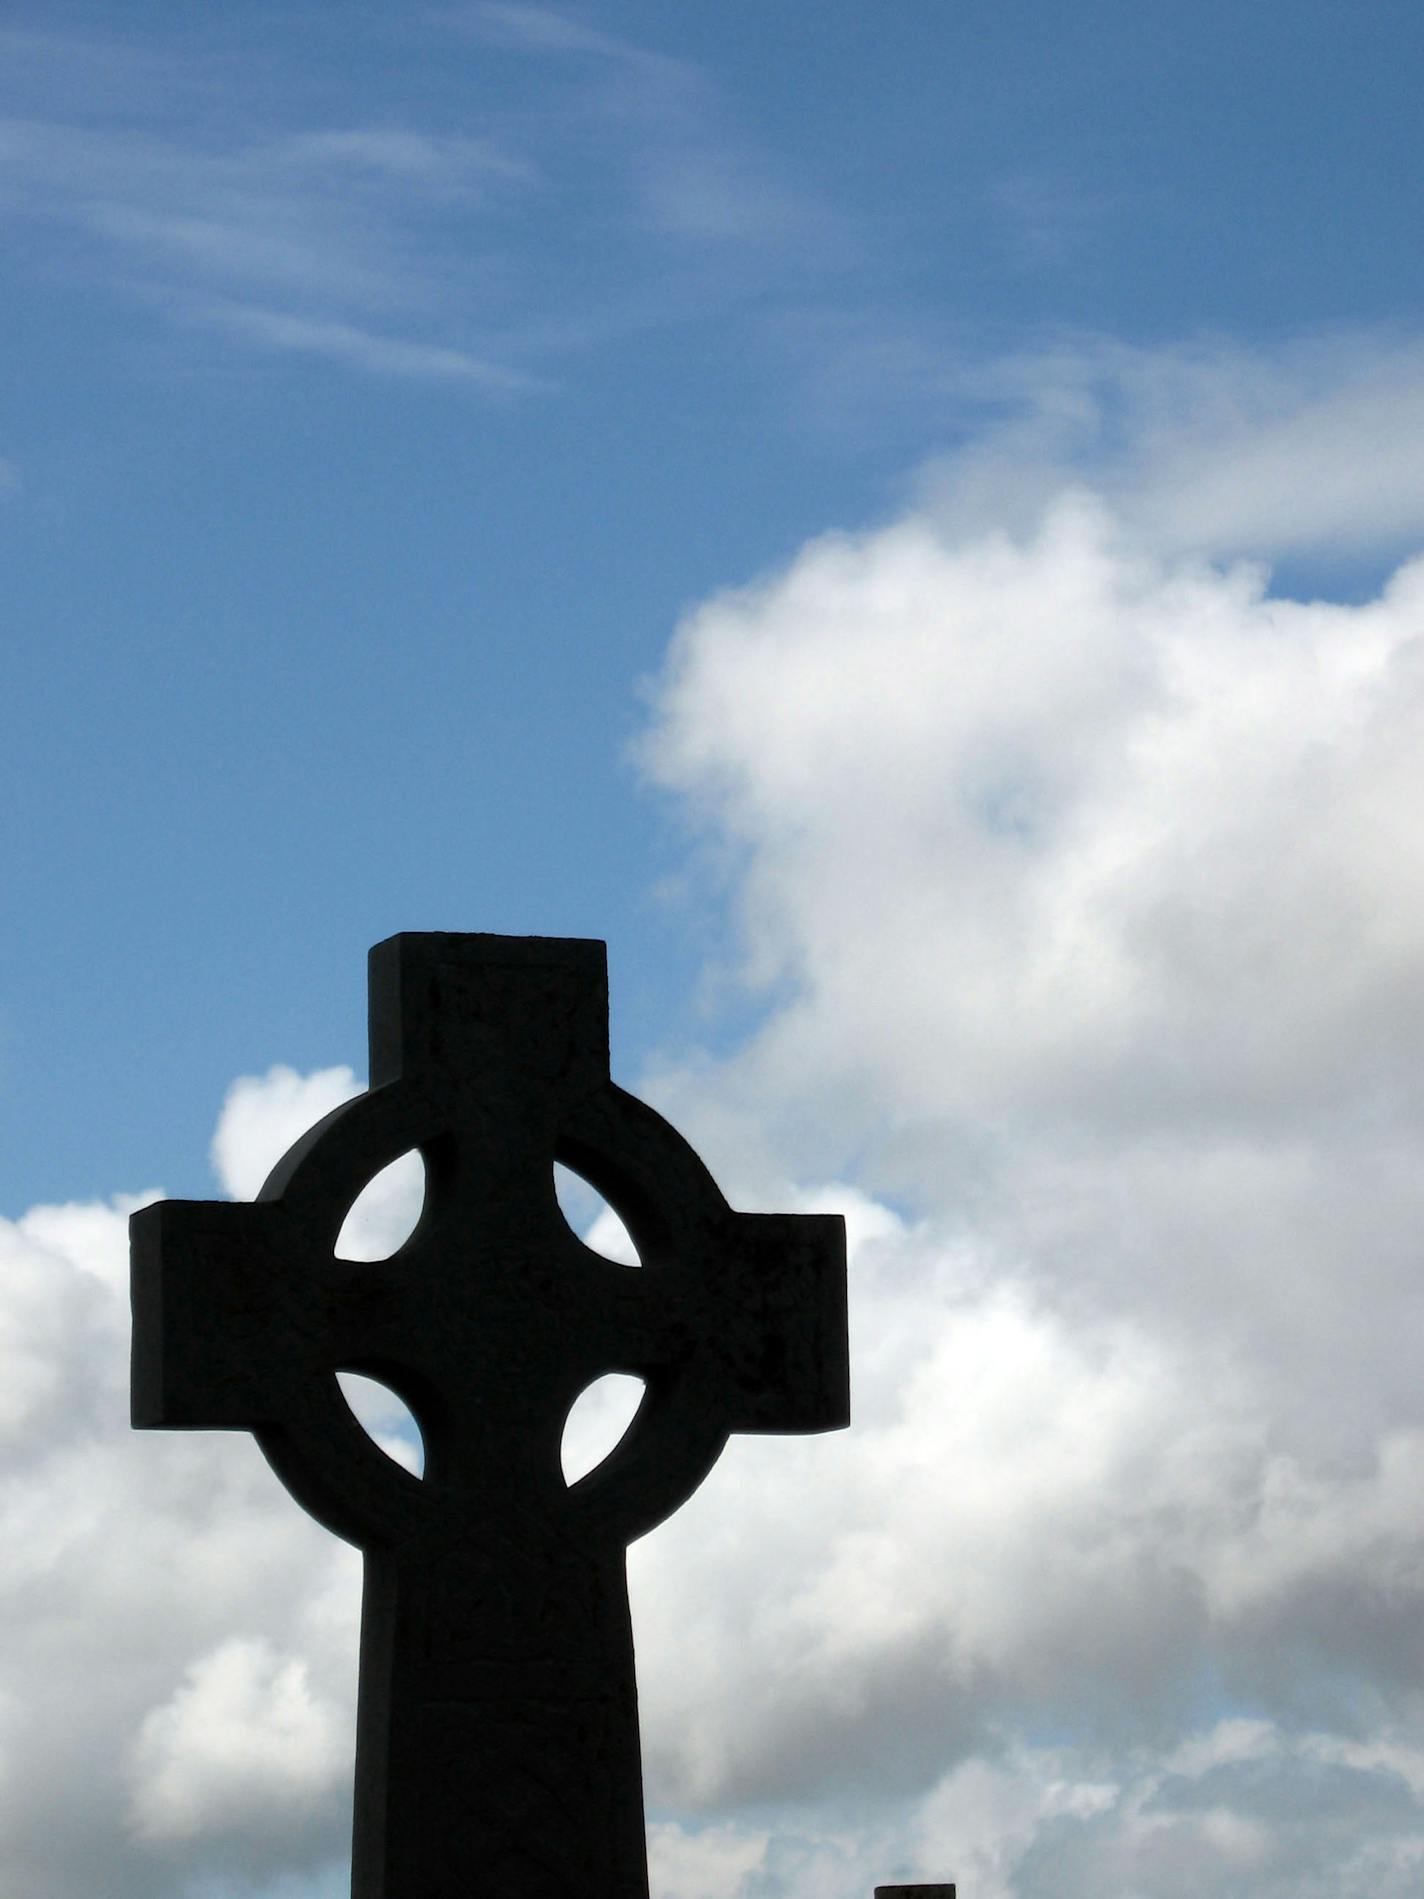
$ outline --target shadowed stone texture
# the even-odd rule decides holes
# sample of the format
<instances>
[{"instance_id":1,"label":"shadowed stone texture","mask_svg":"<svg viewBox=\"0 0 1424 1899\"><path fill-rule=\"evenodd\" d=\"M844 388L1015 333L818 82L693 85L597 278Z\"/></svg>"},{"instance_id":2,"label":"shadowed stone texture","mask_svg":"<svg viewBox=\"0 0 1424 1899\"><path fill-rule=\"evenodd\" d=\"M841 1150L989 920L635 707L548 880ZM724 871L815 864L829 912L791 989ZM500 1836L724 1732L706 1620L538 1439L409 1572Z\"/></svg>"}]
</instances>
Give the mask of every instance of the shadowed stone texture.
<instances>
[{"instance_id":1,"label":"shadowed stone texture","mask_svg":"<svg viewBox=\"0 0 1424 1899\"><path fill-rule=\"evenodd\" d=\"M685 1141L609 1078L606 956L598 941L405 933L370 951L370 1091L325 1117L277 1165L254 1204L162 1201L132 1216L134 1426L249 1429L294 1497L365 1555L352 1879L354 1899L644 1899L648 1880L625 1547L679 1506L713 1466L730 1432L811 1432L849 1422L844 1238L839 1216L735 1213ZM424 1158L427 1200L415 1232L390 1259L367 1265L338 1260L333 1249L348 1209L372 1175L411 1148ZM640 1376L646 1394L623 1440L595 1470L567 1485L559 1461L564 1420L579 1392L608 1371ZM403 1471L366 1436L339 1391L339 1369L378 1377L408 1403L426 1442L424 1479ZM555 1160L585 1176L625 1220L643 1265L634 1271L597 1256L570 1231L554 1197Z\"/></svg>"}]
</instances>

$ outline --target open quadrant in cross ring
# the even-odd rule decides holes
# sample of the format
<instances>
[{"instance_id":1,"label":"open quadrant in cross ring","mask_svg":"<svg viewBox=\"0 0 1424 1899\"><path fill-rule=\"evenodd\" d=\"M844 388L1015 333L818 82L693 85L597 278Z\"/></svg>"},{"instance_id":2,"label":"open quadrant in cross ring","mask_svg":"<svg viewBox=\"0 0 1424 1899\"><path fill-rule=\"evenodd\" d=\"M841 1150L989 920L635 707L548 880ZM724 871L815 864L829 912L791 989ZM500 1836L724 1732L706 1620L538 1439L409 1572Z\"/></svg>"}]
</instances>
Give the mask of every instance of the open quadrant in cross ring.
<instances>
[{"instance_id":1,"label":"open quadrant in cross ring","mask_svg":"<svg viewBox=\"0 0 1424 1899\"><path fill-rule=\"evenodd\" d=\"M645 1395L645 1381L633 1374L609 1372L593 1380L576 1398L566 1417L561 1443L560 1460L565 1484L572 1485L602 1464L622 1442Z\"/></svg>"},{"instance_id":2,"label":"open quadrant in cross ring","mask_svg":"<svg viewBox=\"0 0 1424 1899\"><path fill-rule=\"evenodd\" d=\"M381 1381L365 1374L340 1369L336 1375L343 1398L357 1421L378 1448L412 1476L423 1477L425 1465L424 1437L411 1410L393 1389Z\"/></svg>"},{"instance_id":3,"label":"open quadrant in cross ring","mask_svg":"<svg viewBox=\"0 0 1424 1899\"><path fill-rule=\"evenodd\" d=\"M373 1263L391 1258L412 1237L424 1209L427 1191L425 1162L417 1149L411 1148L374 1174L354 1198L338 1234L334 1251L337 1259L351 1263Z\"/></svg>"},{"instance_id":4,"label":"open quadrant in cross ring","mask_svg":"<svg viewBox=\"0 0 1424 1899\"><path fill-rule=\"evenodd\" d=\"M590 1250L619 1265L638 1268L642 1263L633 1240L624 1222L615 1209L584 1176L562 1163L555 1163L553 1169L555 1192L561 1212L573 1232Z\"/></svg>"}]
</instances>

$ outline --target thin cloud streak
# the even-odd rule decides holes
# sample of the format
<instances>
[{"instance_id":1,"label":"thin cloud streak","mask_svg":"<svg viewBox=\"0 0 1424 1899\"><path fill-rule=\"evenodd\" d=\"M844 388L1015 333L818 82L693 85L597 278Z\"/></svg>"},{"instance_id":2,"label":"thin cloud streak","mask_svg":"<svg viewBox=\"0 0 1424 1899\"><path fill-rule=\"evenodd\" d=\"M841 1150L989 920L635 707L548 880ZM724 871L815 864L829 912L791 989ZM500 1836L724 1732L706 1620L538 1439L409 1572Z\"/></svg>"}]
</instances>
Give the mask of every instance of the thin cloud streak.
<instances>
[{"instance_id":1,"label":"thin cloud streak","mask_svg":"<svg viewBox=\"0 0 1424 1899\"><path fill-rule=\"evenodd\" d=\"M523 370L451 340L481 300L481 262L460 250L458 235L473 220L536 187L534 168L483 140L377 127L350 126L250 138L221 148L199 147L177 135L11 118L0 123L0 163L8 180L0 195L12 221L40 230L79 232L98 246L113 288L263 346L320 355L366 373L441 380L503 398L546 385ZM423 326L437 319L445 336L411 335L409 325L417 316ZM214 285L234 295L212 297Z\"/></svg>"},{"instance_id":2,"label":"thin cloud streak","mask_svg":"<svg viewBox=\"0 0 1424 1899\"><path fill-rule=\"evenodd\" d=\"M499 0L478 0L477 4L444 15L451 24L467 28L494 44L519 48L530 53L599 58L682 83L693 81L697 70L689 62L646 49L622 37L585 26L556 9L532 5L506 4Z\"/></svg>"},{"instance_id":3,"label":"thin cloud streak","mask_svg":"<svg viewBox=\"0 0 1424 1899\"><path fill-rule=\"evenodd\" d=\"M156 103L140 121L129 107L133 84L92 79L74 100L43 73L62 43L30 46L23 111L0 117L0 211L37 246L63 257L63 275L97 275L117 298L141 298L190 324L211 318L228 336L325 356L364 373L425 376L501 397L552 386L533 364L747 304L751 312L783 281L845 267L844 221L781 176L776 161L731 121L718 87L697 66L582 27L545 8L494 7L428 16L419 30L476 39L518 61L555 59L570 71L560 114L515 107L497 93L472 110L477 132L448 133L410 120L313 124L305 106L274 127L272 103L226 70L222 84L195 63L168 62L146 92ZM576 282L549 281L539 257L579 259ZM90 74L119 73L124 49L102 46L89 63ZM590 179L601 183L597 246L586 244Z\"/></svg>"},{"instance_id":4,"label":"thin cloud streak","mask_svg":"<svg viewBox=\"0 0 1424 1899\"><path fill-rule=\"evenodd\" d=\"M385 337L349 324L304 318L261 307L214 303L194 308L194 319L229 329L274 350L322 356L380 376L466 383L491 396L514 396L551 389L552 384L457 348Z\"/></svg>"},{"instance_id":5,"label":"thin cloud streak","mask_svg":"<svg viewBox=\"0 0 1424 1899\"><path fill-rule=\"evenodd\" d=\"M767 152L730 117L727 104L710 75L693 63L587 27L551 8L485 2L449 16L451 23L490 43L585 71L576 96L590 124L600 127L608 161L622 168L625 191L632 193L629 214L638 227L669 241L716 248L721 267L739 246L752 253L794 241L801 261L837 265L846 261L846 218L811 193L793 188Z\"/></svg>"},{"instance_id":6,"label":"thin cloud streak","mask_svg":"<svg viewBox=\"0 0 1424 1899\"><path fill-rule=\"evenodd\" d=\"M180 270L190 278L275 286L293 294L338 300L368 308L449 302L448 278L437 278L432 265L449 244L437 221L473 215L534 183L531 168L480 141L359 127L252 138L219 150L175 136L11 118L0 122L0 162L9 181L0 196L11 218L35 226L64 226L99 237L125 252L148 277L172 283ZM434 245L411 249L418 230L436 224Z\"/></svg>"}]
</instances>

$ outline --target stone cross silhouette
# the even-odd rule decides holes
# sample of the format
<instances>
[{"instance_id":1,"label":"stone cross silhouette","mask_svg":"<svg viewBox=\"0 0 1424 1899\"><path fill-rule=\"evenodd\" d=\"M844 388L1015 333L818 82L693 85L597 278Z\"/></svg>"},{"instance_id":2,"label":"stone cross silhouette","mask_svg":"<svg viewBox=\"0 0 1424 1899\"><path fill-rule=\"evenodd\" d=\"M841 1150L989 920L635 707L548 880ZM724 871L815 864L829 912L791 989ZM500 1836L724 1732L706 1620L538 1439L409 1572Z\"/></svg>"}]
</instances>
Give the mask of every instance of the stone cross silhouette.
<instances>
[{"instance_id":1,"label":"stone cross silhouette","mask_svg":"<svg viewBox=\"0 0 1424 1899\"><path fill-rule=\"evenodd\" d=\"M594 941L405 933L370 952L370 1091L332 1113L291 1148L252 1204L162 1201L132 1216L133 1424L250 1430L296 1500L364 1554L352 1895L366 1899L646 1899L646 1850L625 1547L683 1503L712 1467L731 1432L812 1432L849 1422L844 1229L839 1216L735 1213L689 1146L659 1116L610 1081L605 945ZM359 1265L334 1256L345 1213L372 1175L411 1148L423 1156L427 1198L416 1230L389 1260ZM563 1421L579 1392L610 1370L640 1376L645 1396L623 1440L595 1471L568 1485L559 1464ZM373 1444L344 1402L338 1370L374 1375L408 1403L426 1442L424 1479L406 1473ZM643 1267L632 1271L589 1251L565 1224L554 1195L555 1160L585 1176L625 1220Z\"/></svg>"}]
</instances>

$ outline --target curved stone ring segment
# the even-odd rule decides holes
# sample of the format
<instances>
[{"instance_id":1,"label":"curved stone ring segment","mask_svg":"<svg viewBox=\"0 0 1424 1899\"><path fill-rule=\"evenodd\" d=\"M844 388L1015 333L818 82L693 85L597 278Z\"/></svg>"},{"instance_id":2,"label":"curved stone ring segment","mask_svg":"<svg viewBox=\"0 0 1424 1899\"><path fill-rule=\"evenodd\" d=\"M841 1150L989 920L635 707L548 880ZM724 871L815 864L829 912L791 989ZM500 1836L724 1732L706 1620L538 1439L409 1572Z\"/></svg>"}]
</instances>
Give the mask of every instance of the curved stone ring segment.
<instances>
[{"instance_id":1,"label":"curved stone ring segment","mask_svg":"<svg viewBox=\"0 0 1424 1899\"><path fill-rule=\"evenodd\" d=\"M254 1204L161 1202L132 1217L134 1425L251 1429L283 1482L310 1512L366 1553L354 1888L360 1899L424 1899L497 1863L520 1893L644 1894L641 1795L622 1551L683 1502L711 1468L730 1433L826 1431L849 1421L843 1228L839 1217L735 1213L691 1149L661 1117L610 1081L605 946L580 940L407 933L377 945L370 955L371 1089L312 1128L279 1163ZM427 1196L415 1232L388 1260L360 1265L336 1258L337 1235L357 1194L383 1166L414 1148L424 1160ZM580 1390L612 1370L641 1377L646 1394L622 1443L592 1473L568 1486L559 1465L563 1423ZM405 1473L367 1438L340 1394L339 1370L379 1377L410 1405L426 1444L424 1479ZM642 1266L634 1271L592 1253L564 1222L553 1187L556 1160L583 1175L626 1221ZM443 1786L454 1808L431 1814Z\"/></svg>"}]
</instances>

